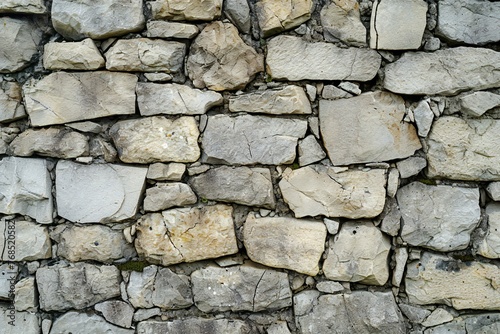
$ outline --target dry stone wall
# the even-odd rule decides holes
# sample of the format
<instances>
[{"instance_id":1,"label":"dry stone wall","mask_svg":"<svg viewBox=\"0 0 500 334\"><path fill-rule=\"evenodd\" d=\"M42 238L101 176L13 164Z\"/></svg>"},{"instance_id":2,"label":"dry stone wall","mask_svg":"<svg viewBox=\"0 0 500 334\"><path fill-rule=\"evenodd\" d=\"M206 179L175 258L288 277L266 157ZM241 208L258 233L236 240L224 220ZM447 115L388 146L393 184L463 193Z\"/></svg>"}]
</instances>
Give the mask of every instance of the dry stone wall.
<instances>
[{"instance_id":1,"label":"dry stone wall","mask_svg":"<svg viewBox=\"0 0 500 334\"><path fill-rule=\"evenodd\" d=\"M500 2L481 0L1 0L0 15L0 332L7 334L108 333L129 334L358 333L375 334L500 333Z\"/></svg>"}]
</instances>

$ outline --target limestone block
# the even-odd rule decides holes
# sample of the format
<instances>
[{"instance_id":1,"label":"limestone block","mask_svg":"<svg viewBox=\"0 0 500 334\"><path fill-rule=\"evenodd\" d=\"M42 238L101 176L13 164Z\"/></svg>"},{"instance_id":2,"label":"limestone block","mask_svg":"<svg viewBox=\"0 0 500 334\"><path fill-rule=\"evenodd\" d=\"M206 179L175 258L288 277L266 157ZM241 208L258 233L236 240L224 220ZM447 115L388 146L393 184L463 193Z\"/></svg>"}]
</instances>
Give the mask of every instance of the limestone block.
<instances>
[{"instance_id":1,"label":"limestone block","mask_svg":"<svg viewBox=\"0 0 500 334\"><path fill-rule=\"evenodd\" d=\"M39 315L35 313L29 312L19 312L12 309L11 305L1 303L0 306L0 323L2 323L2 333L7 334L17 334L21 333L26 334L40 334Z\"/></svg>"},{"instance_id":2,"label":"limestone block","mask_svg":"<svg viewBox=\"0 0 500 334\"><path fill-rule=\"evenodd\" d=\"M167 164L161 163L154 163L149 165L148 169L147 178L159 181L180 181L186 170L186 166L181 163L171 163Z\"/></svg>"},{"instance_id":3,"label":"limestone block","mask_svg":"<svg viewBox=\"0 0 500 334\"><path fill-rule=\"evenodd\" d=\"M427 162L425 158L419 157L413 156L415 157L410 157L404 160L398 161L396 164L398 170L401 178L408 178L412 176L416 175L423 169L427 166Z\"/></svg>"},{"instance_id":4,"label":"limestone block","mask_svg":"<svg viewBox=\"0 0 500 334\"><path fill-rule=\"evenodd\" d=\"M251 27L251 23L250 8L247 0L225 0L223 10L225 14L230 20L241 32L246 34L250 33Z\"/></svg>"},{"instance_id":5,"label":"limestone block","mask_svg":"<svg viewBox=\"0 0 500 334\"><path fill-rule=\"evenodd\" d=\"M335 0L327 4L321 9L320 15L321 23L325 40L330 41L337 39L354 46L366 46L366 29L362 23L360 17L359 3L355 0Z\"/></svg>"},{"instance_id":6,"label":"limestone block","mask_svg":"<svg viewBox=\"0 0 500 334\"><path fill-rule=\"evenodd\" d=\"M136 331L132 329L125 329L111 324L102 317L94 314L81 313L70 311L57 318L53 324L50 333L68 333L91 334L102 333L125 334L132 334Z\"/></svg>"},{"instance_id":7,"label":"limestone block","mask_svg":"<svg viewBox=\"0 0 500 334\"><path fill-rule=\"evenodd\" d=\"M158 211L177 206L183 206L193 204L197 202L197 198L190 186L184 183L176 182L170 183L157 183L154 187L146 189L146 196L144 200L144 211Z\"/></svg>"},{"instance_id":8,"label":"limestone block","mask_svg":"<svg viewBox=\"0 0 500 334\"><path fill-rule=\"evenodd\" d=\"M155 0L148 3L151 9L152 13L154 19L165 19L175 21L211 21L217 18L221 15L222 5L223 0Z\"/></svg>"},{"instance_id":9,"label":"limestone block","mask_svg":"<svg viewBox=\"0 0 500 334\"><path fill-rule=\"evenodd\" d=\"M18 281L15 286L15 291L14 304L15 310L19 312L23 311L27 311L36 312L36 308L38 305L38 298L35 286L35 277L29 276Z\"/></svg>"},{"instance_id":10,"label":"limestone block","mask_svg":"<svg viewBox=\"0 0 500 334\"><path fill-rule=\"evenodd\" d=\"M47 227L33 222L23 221L10 221L2 220L0 223L0 231L3 231L0 237L0 246L3 251L1 261L30 261L51 258L51 242ZM7 250L13 250L15 254L12 254Z\"/></svg>"},{"instance_id":11,"label":"limestone block","mask_svg":"<svg viewBox=\"0 0 500 334\"><path fill-rule=\"evenodd\" d=\"M26 116L26 113L24 107L21 103L22 99L22 91L20 85L16 82L9 82L5 81L0 83L0 122L8 122L13 121Z\"/></svg>"},{"instance_id":12,"label":"limestone block","mask_svg":"<svg viewBox=\"0 0 500 334\"><path fill-rule=\"evenodd\" d=\"M311 17L313 6L313 0L258 0L255 4L256 13L260 28L264 37L268 37L283 31L296 27L305 22Z\"/></svg>"},{"instance_id":13,"label":"limestone block","mask_svg":"<svg viewBox=\"0 0 500 334\"><path fill-rule=\"evenodd\" d=\"M169 22L160 20L158 21L151 21L147 22L147 37L154 38L170 38L187 39L191 39L199 33L199 29L196 25L176 22Z\"/></svg>"},{"instance_id":14,"label":"limestone block","mask_svg":"<svg viewBox=\"0 0 500 334\"><path fill-rule=\"evenodd\" d=\"M500 106L500 95L489 92L473 92L473 93L462 96L459 98L461 107L461 112L474 117L479 117L489 110L498 106Z\"/></svg>"},{"instance_id":15,"label":"limestone block","mask_svg":"<svg viewBox=\"0 0 500 334\"><path fill-rule=\"evenodd\" d=\"M4 0L0 5L0 13L15 13L38 14L43 14L47 12L47 9L45 5L43 0Z\"/></svg>"},{"instance_id":16,"label":"limestone block","mask_svg":"<svg viewBox=\"0 0 500 334\"><path fill-rule=\"evenodd\" d=\"M251 328L245 321L232 319L224 319L187 318L187 319L168 321L161 321L149 320L138 323L137 328L137 333L144 334L169 333L182 333L183 331L186 333L201 333L208 328L215 333L222 334L246 334L251 332Z\"/></svg>"},{"instance_id":17,"label":"limestone block","mask_svg":"<svg viewBox=\"0 0 500 334\"><path fill-rule=\"evenodd\" d=\"M303 166L311 164L319 161L325 158L326 154L321 147L316 139L314 135L310 135L299 141L298 146L298 156L299 166L303 167Z\"/></svg>"},{"instance_id":18,"label":"limestone block","mask_svg":"<svg viewBox=\"0 0 500 334\"><path fill-rule=\"evenodd\" d=\"M105 61L92 39L88 38L80 42L58 43L54 42L50 42L44 45L43 63L44 67L49 70L96 70L105 66Z\"/></svg>"},{"instance_id":19,"label":"limestone block","mask_svg":"<svg viewBox=\"0 0 500 334\"><path fill-rule=\"evenodd\" d=\"M101 312L104 318L110 323L122 327L127 328L131 328L134 312L134 308L127 303L122 301L116 300L112 300L110 301L106 301L95 305L94 307L96 311Z\"/></svg>"}]
</instances>

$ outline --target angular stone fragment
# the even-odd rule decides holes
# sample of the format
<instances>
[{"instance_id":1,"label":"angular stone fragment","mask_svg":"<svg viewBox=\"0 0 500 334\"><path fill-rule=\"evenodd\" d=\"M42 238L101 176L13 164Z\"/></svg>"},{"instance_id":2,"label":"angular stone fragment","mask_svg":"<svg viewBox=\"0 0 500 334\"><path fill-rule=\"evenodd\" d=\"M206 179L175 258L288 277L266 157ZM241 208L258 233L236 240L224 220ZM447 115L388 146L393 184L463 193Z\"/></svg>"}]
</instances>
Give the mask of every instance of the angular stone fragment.
<instances>
[{"instance_id":1,"label":"angular stone fragment","mask_svg":"<svg viewBox=\"0 0 500 334\"><path fill-rule=\"evenodd\" d=\"M173 209L157 213L144 215L136 224L138 234L135 240L135 246L138 253L152 263L156 263L166 266L177 263L186 262L192 262L204 259L220 257L238 252L232 216L232 207L224 205L217 205L198 208L185 208Z\"/></svg>"},{"instance_id":2,"label":"angular stone fragment","mask_svg":"<svg viewBox=\"0 0 500 334\"><path fill-rule=\"evenodd\" d=\"M193 42L191 46L186 66L188 74L195 87L200 88L206 87L215 91L243 89L255 76L258 72L263 71L263 57L256 52L253 48L244 43L238 34L238 30L232 24L216 21L206 26Z\"/></svg>"},{"instance_id":3,"label":"angular stone fragment","mask_svg":"<svg viewBox=\"0 0 500 334\"><path fill-rule=\"evenodd\" d=\"M143 12L143 0L102 0L97 3L92 0L53 0L51 16L53 25L56 31L67 39L74 40L79 40L88 37L95 39L103 39L115 36L124 35L128 33L143 30L145 20Z\"/></svg>"},{"instance_id":4,"label":"angular stone fragment","mask_svg":"<svg viewBox=\"0 0 500 334\"><path fill-rule=\"evenodd\" d=\"M247 334L251 333L251 328L245 321L232 319L216 319L194 318L187 318L187 319L168 321L161 321L149 320L138 323L137 328L137 333L140 334L175 333L205 333L209 330L209 333L226 334Z\"/></svg>"},{"instance_id":5,"label":"angular stone fragment","mask_svg":"<svg viewBox=\"0 0 500 334\"><path fill-rule=\"evenodd\" d=\"M194 117L181 117L174 120L158 116L119 121L114 124L110 130L110 134L118 151L119 156L121 161L129 163L140 163L167 162L171 161L178 162L193 162L199 159L200 153L200 149L198 145L199 130Z\"/></svg>"},{"instance_id":6,"label":"angular stone fragment","mask_svg":"<svg viewBox=\"0 0 500 334\"><path fill-rule=\"evenodd\" d=\"M276 90L267 90L260 92L261 91L235 96L229 99L229 110L233 112L239 112L241 111L253 113L278 114L311 114L312 112L309 100L306 95L305 91L299 86L290 85Z\"/></svg>"},{"instance_id":7,"label":"angular stone fragment","mask_svg":"<svg viewBox=\"0 0 500 334\"><path fill-rule=\"evenodd\" d=\"M421 157L419 157L413 156L415 157L410 157L404 160L398 161L396 164L398 170L401 178L408 178L412 176L416 175L423 169L427 166L427 162L425 158Z\"/></svg>"},{"instance_id":8,"label":"angular stone fragment","mask_svg":"<svg viewBox=\"0 0 500 334\"><path fill-rule=\"evenodd\" d=\"M482 115L489 110L498 106L500 106L500 95L489 92L474 92L461 97L460 98L461 112L474 117L478 117Z\"/></svg>"},{"instance_id":9,"label":"angular stone fragment","mask_svg":"<svg viewBox=\"0 0 500 334\"><path fill-rule=\"evenodd\" d=\"M15 288L14 306L17 311L25 311L36 312L38 304L38 298L35 286L35 279L32 275L21 280L16 283Z\"/></svg>"},{"instance_id":10,"label":"angular stone fragment","mask_svg":"<svg viewBox=\"0 0 500 334\"><path fill-rule=\"evenodd\" d=\"M371 222L347 222L342 224L340 231L336 236L330 238L330 246L323 267L324 274L328 279L335 280L355 282L359 282L363 284L378 285L384 285L387 281L389 277L388 257L391 246L390 239L382 234Z\"/></svg>"},{"instance_id":11,"label":"angular stone fragment","mask_svg":"<svg viewBox=\"0 0 500 334\"><path fill-rule=\"evenodd\" d=\"M154 187L146 189L146 196L144 200L144 211L158 211L177 206L181 206L193 204L197 202L197 197L188 184L177 182L173 182L171 183L157 183Z\"/></svg>"},{"instance_id":12,"label":"angular stone fragment","mask_svg":"<svg viewBox=\"0 0 500 334\"><path fill-rule=\"evenodd\" d=\"M172 181L180 181L185 172L186 168L185 164L179 163L171 163L167 164L161 163L155 163L150 165L149 164L148 172L146 176L147 178L159 181L163 181L167 180Z\"/></svg>"},{"instance_id":13,"label":"angular stone fragment","mask_svg":"<svg viewBox=\"0 0 500 334\"><path fill-rule=\"evenodd\" d=\"M396 93L414 95L454 95L459 92L471 89L480 90L500 86L500 53L489 49L482 48L456 47L430 53L426 52L412 52L406 53L394 63L388 64L385 68L384 88Z\"/></svg>"},{"instance_id":14,"label":"angular stone fragment","mask_svg":"<svg viewBox=\"0 0 500 334\"><path fill-rule=\"evenodd\" d=\"M366 93L356 97L331 101L327 100L320 100L319 111L320 127L324 144L331 161L335 165L346 165L355 163L376 162L405 158L412 155L416 150L420 149L421 145L414 127L410 123L402 122L405 114L404 100L399 96L386 92L378 91Z\"/></svg>"},{"instance_id":15,"label":"angular stone fragment","mask_svg":"<svg viewBox=\"0 0 500 334\"><path fill-rule=\"evenodd\" d=\"M59 215L73 222L84 223L119 221L134 216L138 208L138 202L144 187L147 168L112 164L104 164L84 165L60 159L56 167L56 197Z\"/></svg>"},{"instance_id":16,"label":"angular stone fragment","mask_svg":"<svg viewBox=\"0 0 500 334\"><path fill-rule=\"evenodd\" d=\"M134 308L125 302L116 300L108 301L94 305L95 310L102 313L105 319L112 324L117 325L121 327L130 328L132 323L132 320L134 312Z\"/></svg>"},{"instance_id":17,"label":"angular stone fragment","mask_svg":"<svg viewBox=\"0 0 500 334\"><path fill-rule=\"evenodd\" d=\"M15 13L38 14L42 14L46 13L47 9L44 4L44 0L3 0L0 4L0 13Z\"/></svg>"},{"instance_id":18,"label":"angular stone fragment","mask_svg":"<svg viewBox=\"0 0 500 334\"><path fill-rule=\"evenodd\" d=\"M17 334L21 333L26 334L40 334L39 317L36 313L28 312L19 312L14 310L10 304L0 303L0 322L2 325L2 334Z\"/></svg>"},{"instance_id":19,"label":"angular stone fragment","mask_svg":"<svg viewBox=\"0 0 500 334\"><path fill-rule=\"evenodd\" d=\"M9 82L5 81L0 83L0 122L6 122L13 121L26 116L26 113L24 107L21 103L22 99L22 92L21 88L19 84L15 82Z\"/></svg>"},{"instance_id":20,"label":"angular stone fragment","mask_svg":"<svg viewBox=\"0 0 500 334\"><path fill-rule=\"evenodd\" d=\"M206 113L210 108L223 104L223 98L221 94L211 91L202 91L197 89L193 89L184 85L172 84L138 83L136 90L139 109L142 116L148 116L162 114L167 114L171 115L176 114L197 115Z\"/></svg>"},{"instance_id":21,"label":"angular stone fragment","mask_svg":"<svg viewBox=\"0 0 500 334\"><path fill-rule=\"evenodd\" d=\"M431 327L439 325L448 322L452 321L454 319L453 315L444 309L442 308L436 308L432 313L432 314L427 317L423 323L422 321L422 325L426 327Z\"/></svg>"},{"instance_id":22,"label":"angular stone fragment","mask_svg":"<svg viewBox=\"0 0 500 334\"><path fill-rule=\"evenodd\" d=\"M3 250L2 253L1 261L30 261L50 258L52 254L51 249L51 242L47 228L47 227L32 222L24 221L16 221L2 220L0 223L0 230L2 233L0 236L0 248ZM14 250L13 255L7 250ZM15 249L11 249L13 245Z\"/></svg>"},{"instance_id":23,"label":"angular stone fragment","mask_svg":"<svg viewBox=\"0 0 500 334\"><path fill-rule=\"evenodd\" d=\"M346 1L340 0L335 0L330 3L325 5L320 12L321 23L323 27L323 33L326 41L332 41L337 39L354 46L366 46L366 29L362 23L360 17L359 3L355 0L350 0Z\"/></svg>"},{"instance_id":24,"label":"angular stone fragment","mask_svg":"<svg viewBox=\"0 0 500 334\"><path fill-rule=\"evenodd\" d=\"M147 37L158 38L169 38L190 39L194 37L199 33L199 29L196 25L183 23L162 21L151 21L147 23Z\"/></svg>"},{"instance_id":25,"label":"angular stone fragment","mask_svg":"<svg viewBox=\"0 0 500 334\"><path fill-rule=\"evenodd\" d=\"M385 196L385 170L377 169L367 171L355 170L350 170L342 172L336 172L334 168L320 165L313 165L294 170L286 170L279 185L285 201L297 217L324 215L328 217L344 217L352 219L374 217L380 214L384 208Z\"/></svg>"},{"instance_id":26,"label":"angular stone fragment","mask_svg":"<svg viewBox=\"0 0 500 334\"><path fill-rule=\"evenodd\" d=\"M251 25L250 7L247 0L225 0L224 3L224 7L223 9L225 14L234 25L237 26L240 31L247 34L250 33Z\"/></svg>"},{"instance_id":27,"label":"angular stone fragment","mask_svg":"<svg viewBox=\"0 0 500 334\"><path fill-rule=\"evenodd\" d=\"M24 214L36 219L37 222L42 224L51 223L53 219L52 214L53 206L52 191L52 184L48 168L47 161L43 159L10 157L5 157L0 162L0 194L0 212L6 214Z\"/></svg>"},{"instance_id":28,"label":"angular stone fragment","mask_svg":"<svg viewBox=\"0 0 500 334\"><path fill-rule=\"evenodd\" d=\"M303 166L311 164L321 160L325 158L326 154L321 147L313 135L310 135L303 139L299 141L298 148L298 156L299 166Z\"/></svg>"},{"instance_id":29,"label":"angular stone fragment","mask_svg":"<svg viewBox=\"0 0 500 334\"><path fill-rule=\"evenodd\" d=\"M161 308L169 310L174 309L179 309L188 307L193 304L193 299L189 277L185 275L178 275L167 268L159 268L154 283L152 295L152 304Z\"/></svg>"},{"instance_id":30,"label":"angular stone fragment","mask_svg":"<svg viewBox=\"0 0 500 334\"><path fill-rule=\"evenodd\" d=\"M92 39L86 39L80 42L59 43L51 42L44 45L43 63L44 67L49 70L95 70L105 66L105 61Z\"/></svg>"},{"instance_id":31,"label":"angular stone fragment","mask_svg":"<svg viewBox=\"0 0 500 334\"><path fill-rule=\"evenodd\" d=\"M388 198L385 205L384 210L382 214L383 218L380 227L381 231L392 236L398 236L401 224L401 213L398 206L395 198Z\"/></svg>"},{"instance_id":32,"label":"angular stone fragment","mask_svg":"<svg viewBox=\"0 0 500 334\"><path fill-rule=\"evenodd\" d=\"M295 81L302 80L340 80L369 81L375 77L380 66L381 60L381 56L374 50L355 48L342 49L330 43L315 42L317 43L308 42L298 37L282 35L274 38L269 41L267 45L268 50L266 60L267 72L275 79L279 79Z\"/></svg>"},{"instance_id":33,"label":"angular stone fragment","mask_svg":"<svg viewBox=\"0 0 500 334\"><path fill-rule=\"evenodd\" d=\"M195 191L201 198L225 202L232 202L249 206L258 206L273 209L275 204L272 181L269 169L265 168L231 167L224 166L211 169L205 173L192 178L190 183Z\"/></svg>"},{"instance_id":34,"label":"angular stone fragment","mask_svg":"<svg viewBox=\"0 0 500 334\"><path fill-rule=\"evenodd\" d=\"M53 266L39 268L36 273L36 280L40 297L40 309L47 311L61 311L69 309L83 309L102 301L116 297L120 295L120 287L121 278L119 270L113 266L98 266L81 262L78 262L69 267L62 264L57 264Z\"/></svg>"},{"instance_id":35,"label":"angular stone fragment","mask_svg":"<svg viewBox=\"0 0 500 334\"><path fill-rule=\"evenodd\" d=\"M452 321L448 323L431 328L425 330L424 334L444 334L448 333L459 334L477 333L492 334L497 334L500 330L500 313L484 313L486 314L463 315L456 318Z\"/></svg>"},{"instance_id":36,"label":"angular stone fragment","mask_svg":"<svg viewBox=\"0 0 500 334\"><path fill-rule=\"evenodd\" d=\"M318 263L323 253L326 236L327 234L325 225L320 222L305 220L301 220L290 218L257 218L251 212L248 216L244 226L244 243L247 253L251 260L271 267L289 269L312 276L318 275L319 270Z\"/></svg>"},{"instance_id":37,"label":"angular stone fragment","mask_svg":"<svg viewBox=\"0 0 500 334\"><path fill-rule=\"evenodd\" d=\"M255 5L257 17L263 36L265 38L283 31L296 27L310 19L313 6L313 0L258 0Z\"/></svg>"},{"instance_id":38,"label":"angular stone fragment","mask_svg":"<svg viewBox=\"0 0 500 334\"><path fill-rule=\"evenodd\" d=\"M414 116L415 120L418 130L418 135L421 137L426 137L430 130L434 119L434 113L431 109L429 102L431 102L427 99L419 102L417 106L413 111Z\"/></svg>"},{"instance_id":39,"label":"angular stone fragment","mask_svg":"<svg viewBox=\"0 0 500 334\"><path fill-rule=\"evenodd\" d=\"M410 303L421 305L434 304L446 304L458 310L470 309L500 310L500 290L498 289L500 273L500 269L495 265L474 261L463 262L446 256L425 252L418 261L414 261L408 264L405 284Z\"/></svg>"},{"instance_id":40,"label":"angular stone fragment","mask_svg":"<svg viewBox=\"0 0 500 334\"><path fill-rule=\"evenodd\" d=\"M154 287L154 281L157 273L158 267L156 266L147 266L141 271L131 271L126 290L130 303L136 308L151 308L155 305L153 305L152 295Z\"/></svg>"},{"instance_id":41,"label":"angular stone fragment","mask_svg":"<svg viewBox=\"0 0 500 334\"><path fill-rule=\"evenodd\" d=\"M12 301L15 297L15 286L19 271L19 267L14 263L9 263L5 262L0 265L0 300L5 300Z\"/></svg>"},{"instance_id":42,"label":"angular stone fragment","mask_svg":"<svg viewBox=\"0 0 500 334\"><path fill-rule=\"evenodd\" d=\"M263 116L253 116L247 115L232 117L225 115L208 116L208 122L202 138L202 145L205 155L204 159L207 163L244 164L256 164L254 163L277 165L292 163L295 159L297 142L298 138L303 138L307 130L307 121L295 119L274 118Z\"/></svg>"},{"instance_id":43,"label":"angular stone fragment","mask_svg":"<svg viewBox=\"0 0 500 334\"><path fill-rule=\"evenodd\" d=\"M95 314L81 313L70 311L57 318L53 324L50 333L68 333L91 334L103 333L124 334L132 334L136 331L132 329L125 329L111 324L101 317Z\"/></svg>"},{"instance_id":44,"label":"angular stone fragment","mask_svg":"<svg viewBox=\"0 0 500 334\"><path fill-rule=\"evenodd\" d=\"M156 0L148 2L154 19L164 19L176 21L211 21L220 16L222 8L222 0Z\"/></svg>"},{"instance_id":45,"label":"angular stone fragment","mask_svg":"<svg viewBox=\"0 0 500 334\"><path fill-rule=\"evenodd\" d=\"M500 182L492 182L487 186L486 190L491 199L492 199L495 201L500 201Z\"/></svg>"},{"instance_id":46,"label":"angular stone fragment","mask_svg":"<svg viewBox=\"0 0 500 334\"><path fill-rule=\"evenodd\" d=\"M134 75L130 74L99 71L97 72L78 73L56 72L51 74L38 81L32 80L23 86L26 108L33 126L43 126L85 120L114 115L135 114L135 88L138 78Z\"/></svg>"},{"instance_id":47,"label":"angular stone fragment","mask_svg":"<svg viewBox=\"0 0 500 334\"><path fill-rule=\"evenodd\" d=\"M500 203L490 202L486 207L486 214L488 218L488 224L486 232L483 238L475 242L478 254L484 257L491 258L500 258Z\"/></svg>"},{"instance_id":48,"label":"angular stone fragment","mask_svg":"<svg viewBox=\"0 0 500 334\"><path fill-rule=\"evenodd\" d=\"M408 318L410 322L415 323L421 324L431 313L432 312L422 307L415 306L402 303L399 303L398 305L403 314Z\"/></svg>"},{"instance_id":49,"label":"angular stone fragment","mask_svg":"<svg viewBox=\"0 0 500 334\"><path fill-rule=\"evenodd\" d=\"M270 269L265 269L250 265L244 265L226 268L210 267L194 271L191 276L195 306L203 312L246 311L257 312L267 310L273 310L291 306L292 302L292 295L289 284L288 277L286 273Z\"/></svg>"},{"instance_id":50,"label":"angular stone fragment","mask_svg":"<svg viewBox=\"0 0 500 334\"><path fill-rule=\"evenodd\" d=\"M391 282L394 286L399 287L401 283L404 273L408 256L408 252L407 248L403 247L398 247L397 249L396 247L394 254L394 258L396 262L396 265L394 269Z\"/></svg>"}]
</instances>

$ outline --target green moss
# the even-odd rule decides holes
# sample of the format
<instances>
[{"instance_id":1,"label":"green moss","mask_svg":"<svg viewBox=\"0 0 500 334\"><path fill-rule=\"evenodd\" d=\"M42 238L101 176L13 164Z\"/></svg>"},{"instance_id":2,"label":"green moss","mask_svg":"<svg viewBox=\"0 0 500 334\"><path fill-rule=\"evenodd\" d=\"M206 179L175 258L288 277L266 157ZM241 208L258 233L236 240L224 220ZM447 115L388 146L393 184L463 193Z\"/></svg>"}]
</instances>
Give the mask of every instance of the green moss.
<instances>
[{"instance_id":1,"label":"green moss","mask_svg":"<svg viewBox=\"0 0 500 334\"><path fill-rule=\"evenodd\" d=\"M437 184L435 180L429 179L420 179L416 180L424 184L429 185L435 185Z\"/></svg>"},{"instance_id":2,"label":"green moss","mask_svg":"<svg viewBox=\"0 0 500 334\"><path fill-rule=\"evenodd\" d=\"M272 82L273 80L272 76L268 74L266 74L266 78L265 79L266 83Z\"/></svg>"},{"instance_id":3,"label":"green moss","mask_svg":"<svg viewBox=\"0 0 500 334\"><path fill-rule=\"evenodd\" d=\"M208 199L204 198L205 197L200 197L200 201L205 204L208 203Z\"/></svg>"},{"instance_id":4,"label":"green moss","mask_svg":"<svg viewBox=\"0 0 500 334\"><path fill-rule=\"evenodd\" d=\"M121 271L134 271L141 272L145 269L144 268L150 265L147 261L130 261L125 263L117 264L116 267Z\"/></svg>"}]
</instances>

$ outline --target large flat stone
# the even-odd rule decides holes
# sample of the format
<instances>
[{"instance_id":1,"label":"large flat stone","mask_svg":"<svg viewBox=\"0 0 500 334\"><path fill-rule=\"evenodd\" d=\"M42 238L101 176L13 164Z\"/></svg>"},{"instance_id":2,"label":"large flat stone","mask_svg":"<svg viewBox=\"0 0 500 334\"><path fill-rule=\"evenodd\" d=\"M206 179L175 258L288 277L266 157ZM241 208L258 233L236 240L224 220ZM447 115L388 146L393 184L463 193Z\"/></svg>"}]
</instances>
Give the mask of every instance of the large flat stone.
<instances>
[{"instance_id":1,"label":"large flat stone","mask_svg":"<svg viewBox=\"0 0 500 334\"><path fill-rule=\"evenodd\" d=\"M157 183L154 187L146 189L146 196L144 200L144 211L158 211L177 206L183 206L197 203L197 197L189 185L179 182L172 182L170 183Z\"/></svg>"},{"instance_id":2,"label":"large flat stone","mask_svg":"<svg viewBox=\"0 0 500 334\"><path fill-rule=\"evenodd\" d=\"M263 37L267 37L298 26L308 20L311 16L313 8L313 0L258 0L255 4L255 8L259 25L262 32Z\"/></svg>"},{"instance_id":3,"label":"large flat stone","mask_svg":"<svg viewBox=\"0 0 500 334\"><path fill-rule=\"evenodd\" d=\"M247 334L251 333L251 328L244 320L228 319L224 319L186 318L188 319L183 319L168 321L162 321L150 320L139 322L137 326L137 333L140 334L175 333L200 333L235 334Z\"/></svg>"},{"instance_id":4,"label":"large flat stone","mask_svg":"<svg viewBox=\"0 0 500 334\"><path fill-rule=\"evenodd\" d=\"M148 4L151 8L153 19L163 19L175 21L211 21L217 18L221 15L222 5L223 0L156 0L148 2Z\"/></svg>"},{"instance_id":5,"label":"large flat stone","mask_svg":"<svg viewBox=\"0 0 500 334\"><path fill-rule=\"evenodd\" d=\"M26 116L26 113L23 104L21 103L22 99L22 93L21 86L16 82L9 82L5 81L0 84L0 122L6 122L13 121Z\"/></svg>"},{"instance_id":6,"label":"large flat stone","mask_svg":"<svg viewBox=\"0 0 500 334\"><path fill-rule=\"evenodd\" d=\"M62 43L50 42L44 45L43 64L44 68L51 70L96 70L105 66L105 61L92 39L86 39L80 42L72 42Z\"/></svg>"},{"instance_id":7,"label":"large flat stone","mask_svg":"<svg viewBox=\"0 0 500 334\"><path fill-rule=\"evenodd\" d=\"M51 242L47 227L33 222L23 221L10 221L2 220L0 223L0 231L3 231L0 237L0 247L3 251L1 261L31 261L50 258L52 254L51 249ZM15 249L11 249L13 245Z\"/></svg>"},{"instance_id":8,"label":"large flat stone","mask_svg":"<svg viewBox=\"0 0 500 334\"><path fill-rule=\"evenodd\" d=\"M268 74L274 79L278 79L295 81L302 80L342 80L369 81L375 77L380 66L381 61L381 57L376 51L367 49L353 48L342 49L331 43L315 42L307 42L299 37L289 36L279 36L270 40L267 45L268 49L266 60Z\"/></svg>"},{"instance_id":9,"label":"large flat stone","mask_svg":"<svg viewBox=\"0 0 500 334\"><path fill-rule=\"evenodd\" d=\"M15 13L38 14L42 14L46 13L47 9L44 3L44 0L4 0L0 5L0 13Z\"/></svg>"},{"instance_id":10,"label":"large flat stone","mask_svg":"<svg viewBox=\"0 0 500 334\"><path fill-rule=\"evenodd\" d=\"M138 79L135 75L122 73L98 72L77 73L57 72L49 75L38 81L32 80L23 86L26 108L30 118L32 126L43 126L97 118L115 115L135 114L135 87Z\"/></svg>"},{"instance_id":11,"label":"large flat stone","mask_svg":"<svg viewBox=\"0 0 500 334\"><path fill-rule=\"evenodd\" d=\"M65 313L59 317L53 322L50 333L68 333L91 334L103 333L124 334L133 334L135 330L122 328L111 324L102 317L95 314L82 313L72 311Z\"/></svg>"}]
</instances>

